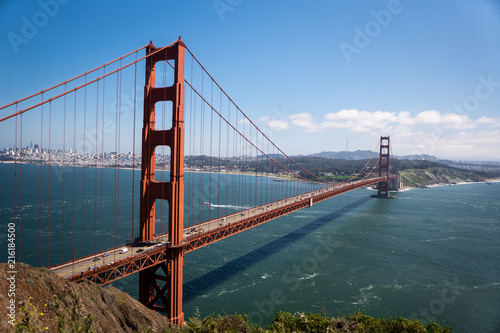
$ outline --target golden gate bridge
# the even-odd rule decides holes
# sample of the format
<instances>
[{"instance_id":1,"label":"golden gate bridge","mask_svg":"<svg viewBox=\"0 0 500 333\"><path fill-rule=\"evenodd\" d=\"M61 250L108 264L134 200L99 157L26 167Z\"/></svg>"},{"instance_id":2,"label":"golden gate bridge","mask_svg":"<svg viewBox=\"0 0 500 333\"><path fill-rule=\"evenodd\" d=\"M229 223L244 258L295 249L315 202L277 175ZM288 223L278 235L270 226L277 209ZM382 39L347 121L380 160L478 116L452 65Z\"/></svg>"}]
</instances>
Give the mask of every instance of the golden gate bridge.
<instances>
[{"instance_id":1,"label":"golden gate bridge","mask_svg":"<svg viewBox=\"0 0 500 333\"><path fill-rule=\"evenodd\" d=\"M34 262L34 252L38 252L38 266L46 265L60 276L72 281L88 280L105 284L135 273L139 273L139 300L148 307L165 313L176 325L185 322L182 307L183 270L185 254L295 211L357 188L378 184L378 197L389 198L389 181L398 177L390 174L390 140L388 136L380 137L378 157L373 156L356 175L341 183L329 182L303 168L278 147L238 106L180 39L165 47L155 47L152 43L65 82L1 107L0 120L2 130L14 139L11 219L16 227L16 260ZM139 110L143 110L142 134L136 126ZM38 175L33 176L33 167L28 171L28 163L36 166ZM39 141L35 148L25 145L34 139ZM144 90L139 82L145 81Z\"/></svg>"}]
</instances>

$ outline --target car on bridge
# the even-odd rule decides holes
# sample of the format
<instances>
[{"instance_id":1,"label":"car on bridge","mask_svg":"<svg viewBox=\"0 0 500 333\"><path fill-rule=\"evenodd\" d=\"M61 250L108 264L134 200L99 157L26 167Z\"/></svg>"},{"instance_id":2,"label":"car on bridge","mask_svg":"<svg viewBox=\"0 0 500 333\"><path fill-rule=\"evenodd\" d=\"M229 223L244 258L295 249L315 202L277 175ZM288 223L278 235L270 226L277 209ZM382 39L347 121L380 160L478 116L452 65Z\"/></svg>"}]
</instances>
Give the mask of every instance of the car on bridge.
<instances>
[{"instance_id":1,"label":"car on bridge","mask_svg":"<svg viewBox=\"0 0 500 333\"><path fill-rule=\"evenodd\" d=\"M128 253L128 248L122 248L119 253L122 254L126 253L127 251Z\"/></svg>"}]
</instances>

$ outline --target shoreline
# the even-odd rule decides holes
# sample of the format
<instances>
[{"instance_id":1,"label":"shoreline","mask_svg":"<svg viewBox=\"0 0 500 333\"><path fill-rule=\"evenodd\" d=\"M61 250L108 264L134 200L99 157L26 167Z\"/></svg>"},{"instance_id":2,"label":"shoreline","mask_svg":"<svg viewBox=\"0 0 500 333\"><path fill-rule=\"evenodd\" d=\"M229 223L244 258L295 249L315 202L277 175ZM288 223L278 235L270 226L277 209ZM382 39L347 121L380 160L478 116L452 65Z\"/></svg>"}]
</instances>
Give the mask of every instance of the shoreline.
<instances>
[{"instance_id":1,"label":"shoreline","mask_svg":"<svg viewBox=\"0 0 500 333\"><path fill-rule=\"evenodd\" d=\"M141 167L132 168L131 166L103 166L90 164L84 166L80 164L76 165L69 163L64 165L58 164L53 164L43 163L43 166L60 167L70 168L77 167L75 168L102 169L113 169L128 170L137 171L141 172ZM282 181L291 181L295 180L304 181L301 179L291 178L286 176L274 174L264 173L249 172L233 171L228 171L224 170L219 173L230 175L241 175L261 177L266 177L277 180ZM14 164L35 165L39 167L40 163L36 163L24 161L3 160L5 161L0 161L0 165L3 164ZM208 171L197 169L190 169L185 167L184 170L185 173L191 172L194 173L209 173L216 174L220 172L216 171ZM167 169L158 167L154 170L157 171L169 172L171 169Z\"/></svg>"},{"instance_id":2,"label":"shoreline","mask_svg":"<svg viewBox=\"0 0 500 333\"><path fill-rule=\"evenodd\" d=\"M446 183L440 183L425 185L422 187L403 187L397 190L391 191L392 192L403 192L415 189L427 189L435 187L459 185L476 184L496 183L500 183L500 176L499 178L485 179L484 181L472 182ZM261 174L253 172L224 171L220 171L220 173L231 175L242 175L264 177L280 180L293 180L283 176L271 174ZM134 168L127 166L97 166L98 169L119 169L137 171L141 171L141 167ZM0 164L17 164L15 163L30 165L40 165L40 163L34 163L25 161L1 160ZM94 169L97 168L93 165L86 166L69 164L67 165L51 164L52 167L69 167L90 168ZM214 173L219 173L216 171L206 171L195 169L193 170L189 169L185 169L184 172ZM156 171L170 171L169 169L157 168ZM50 165L43 163L45 167Z\"/></svg>"},{"instance_id":3,"label":"shoreline","mask_svg":"<svg viewBox=\"0 0 500 333\"><path fill-rule=\"evenodd\" d=\"M427 189L435 187L452 186L460 185L479 184L496 183L500 183L500 178L494 178L492 179L485 179L484 181L474 182L469 182L449 183L439 183L435 184L425 185L425 187L404 187L395 192L403 192L408 191L414 189Z\"/></svg>"}]
</instances>

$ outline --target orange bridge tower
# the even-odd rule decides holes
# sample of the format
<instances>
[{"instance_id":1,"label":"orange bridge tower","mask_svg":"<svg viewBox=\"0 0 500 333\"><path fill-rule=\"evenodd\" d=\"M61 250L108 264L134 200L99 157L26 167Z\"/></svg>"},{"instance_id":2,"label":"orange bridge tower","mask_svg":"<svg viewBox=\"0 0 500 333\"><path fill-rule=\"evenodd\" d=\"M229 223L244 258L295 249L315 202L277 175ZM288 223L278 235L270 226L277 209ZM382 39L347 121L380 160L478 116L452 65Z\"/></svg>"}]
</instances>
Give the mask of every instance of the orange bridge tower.
<instances>
[{"instance_id":1,"label":"orange bridge tower","mask_svg":"<svg viewBox=\"0 0 500 333\"><path fill-rule=\"evenodd\" d=\"M155 203L158 199L167 200L169 205L168 222L168 240L167 259L162 263L139 272L139 300L149 308L166 313L170 320L174 323L180 325L184 323L184 314L182 310L182 293L184 256L185 250L182 245L183 237L184 203L184 62L185 46L180 37L177 42L167 48L156 48L151 42L147 47L146 71L144 97L144 112L142 138L142 162L140 192L140 241L144 242L153 240L155 236ZM170 182L160 182L155 179L155 148L162 145L170 147L171 157ZM172 86L166 87L155 87L155 64L160 61L174 60L175 64L174 82ZM155 130L155 104L161 101L172 101L172 127L168 130ZM156 274L161 269L165 275Z\"/></svg>"},{"instance_id":2,"label":"orange bridge tower","mask_svg":"<svg viewBox=\"0 0 500 333\"><path fill-rule=\"evenodd\" d=\"M378 193L376 197L383 198L390 198L389 190L390 184L389 178L390 174L390 136L381 136L380 141L380 150L379 173L379 177L387 177L386 181L379 183L378 188Z\"/></svg>"}]
</instances>

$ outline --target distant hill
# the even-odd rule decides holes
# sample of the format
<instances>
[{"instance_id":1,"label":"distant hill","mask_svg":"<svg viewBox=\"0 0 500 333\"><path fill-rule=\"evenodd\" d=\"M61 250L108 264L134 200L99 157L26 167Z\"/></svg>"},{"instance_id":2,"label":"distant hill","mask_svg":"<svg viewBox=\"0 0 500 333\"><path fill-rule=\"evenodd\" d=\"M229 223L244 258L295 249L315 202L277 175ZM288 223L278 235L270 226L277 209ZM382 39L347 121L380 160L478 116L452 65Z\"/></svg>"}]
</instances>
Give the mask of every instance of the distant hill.
<instances>
[{"instance_id":1,"label":"distant hill","mask_svg":"<svg viewBox=\"0 0 500 333\"><path fill-rule=\"evenodd\" d=\"M442 164L454 168L463 169L474 172L480 172L492 173L498 175L500 172L500 162L476 161L455 161L447 159L441 159L429 154L414 154L412 155L406 155L402 156L394 155L392 157L393 159L402 160L428 162L432 162ZM307 155L302 155L293 157L295 160L309 157L319 157L328 159L352 161L361 160L368 160L374 152L366 150L358 150L356 151L342 151L338 152L330 151L325 151L318 153ZM490 174L483 174L483 176L489 177L493 176ZM373 157L378 157L378 153L377 151Z\"/></svg>"},{"instance_id":2,"label":"distant hill","mask_svg":"<svg viewBox=\"0 0 500 333\"><path fill-rule=\"evenodd\" d=\"M423 159L405 159L393 158L391 161L391 173L400 172L405 187L423 187L435 184L451 184L461 182L477 182L500 177L500 170L486 170L482 169L476 164L476 169L454 166L435 161L430 161ZM298 168L287 161L283 162L286 167L299 173L305 178L312 179L316 176L328 181L343 181L356 174L368 163L366 170L361 176L362 177L372 169L378 158L378 154L376 154L369 163L368 158L362 159L336 159L314 156L295 156L294 160L300 165L313 174L314 176L297 169ZM375 169L372 173L377 174L379 169Z\"/></svg>"},{"instance_id":3,"label":"distant hill","mask_svg":"<svg viewBox=\"0 0 500 333\"><path fill-rule=\"evenodd\" d=\"M424 161L438 162L442 163L443 160L441 160L434 156L427 154L412 154L414 155L395 156L393 156L399 159L415 160L419 160Z\"/></svg>"},{"instance_id":4,"label":"distant hill","mask_svg":"<svg viewBox=\"0 0 500 333\"><path fill-rule=\"evenodd\" d=\"M323 151L323 152L306 155L302 155L299 157L321 157L331 159L357 160L369 159L372 155L374 151L364 150L357 150L355 151L341 151L337 152L331 151ZM444 161L449 162L453 161L442 160L434 156L426 154L416 154L412 155L399 156L395 155L394 154L394 158L410 160L415 160L437 162L444 163ZM378 151L374 154L378 156Z\"/></svg>"},{"instance_id":5,"label":"distant hill","mask_svg":"<svg viewBox=\"0 0 500 333\"><path fill-rule=\"evenodd\" d=\"M304 157L321 157L331 159L354 160L359 160L368 159L372 156L373 152L374 151L364 150L359 150L355 151L342 151L340 152L326 151L318 153L307 155Z\"/></svg>"},{"instance_id":6,"label":"distant hill","mask_svg":"<svg viewBox=\"0 0 500 333\"><path fill-rule=\"evenodd\" d=\"M330 151L325 151L318 153L307 155L301 155L301 157L320 157L332 159L354 160L358 160L369 159L372 155L374 151L364 150L357 150L355 151L342 151L338 152ZM415 160L437 162L442 163L449 162L453 161L443 160L431 155L427 154L414 154L412 155L407 155L401 156L393 155L394 158L410 160ZM378 152L375 153L378 155Z\"/></svg>"}]
</instances>

